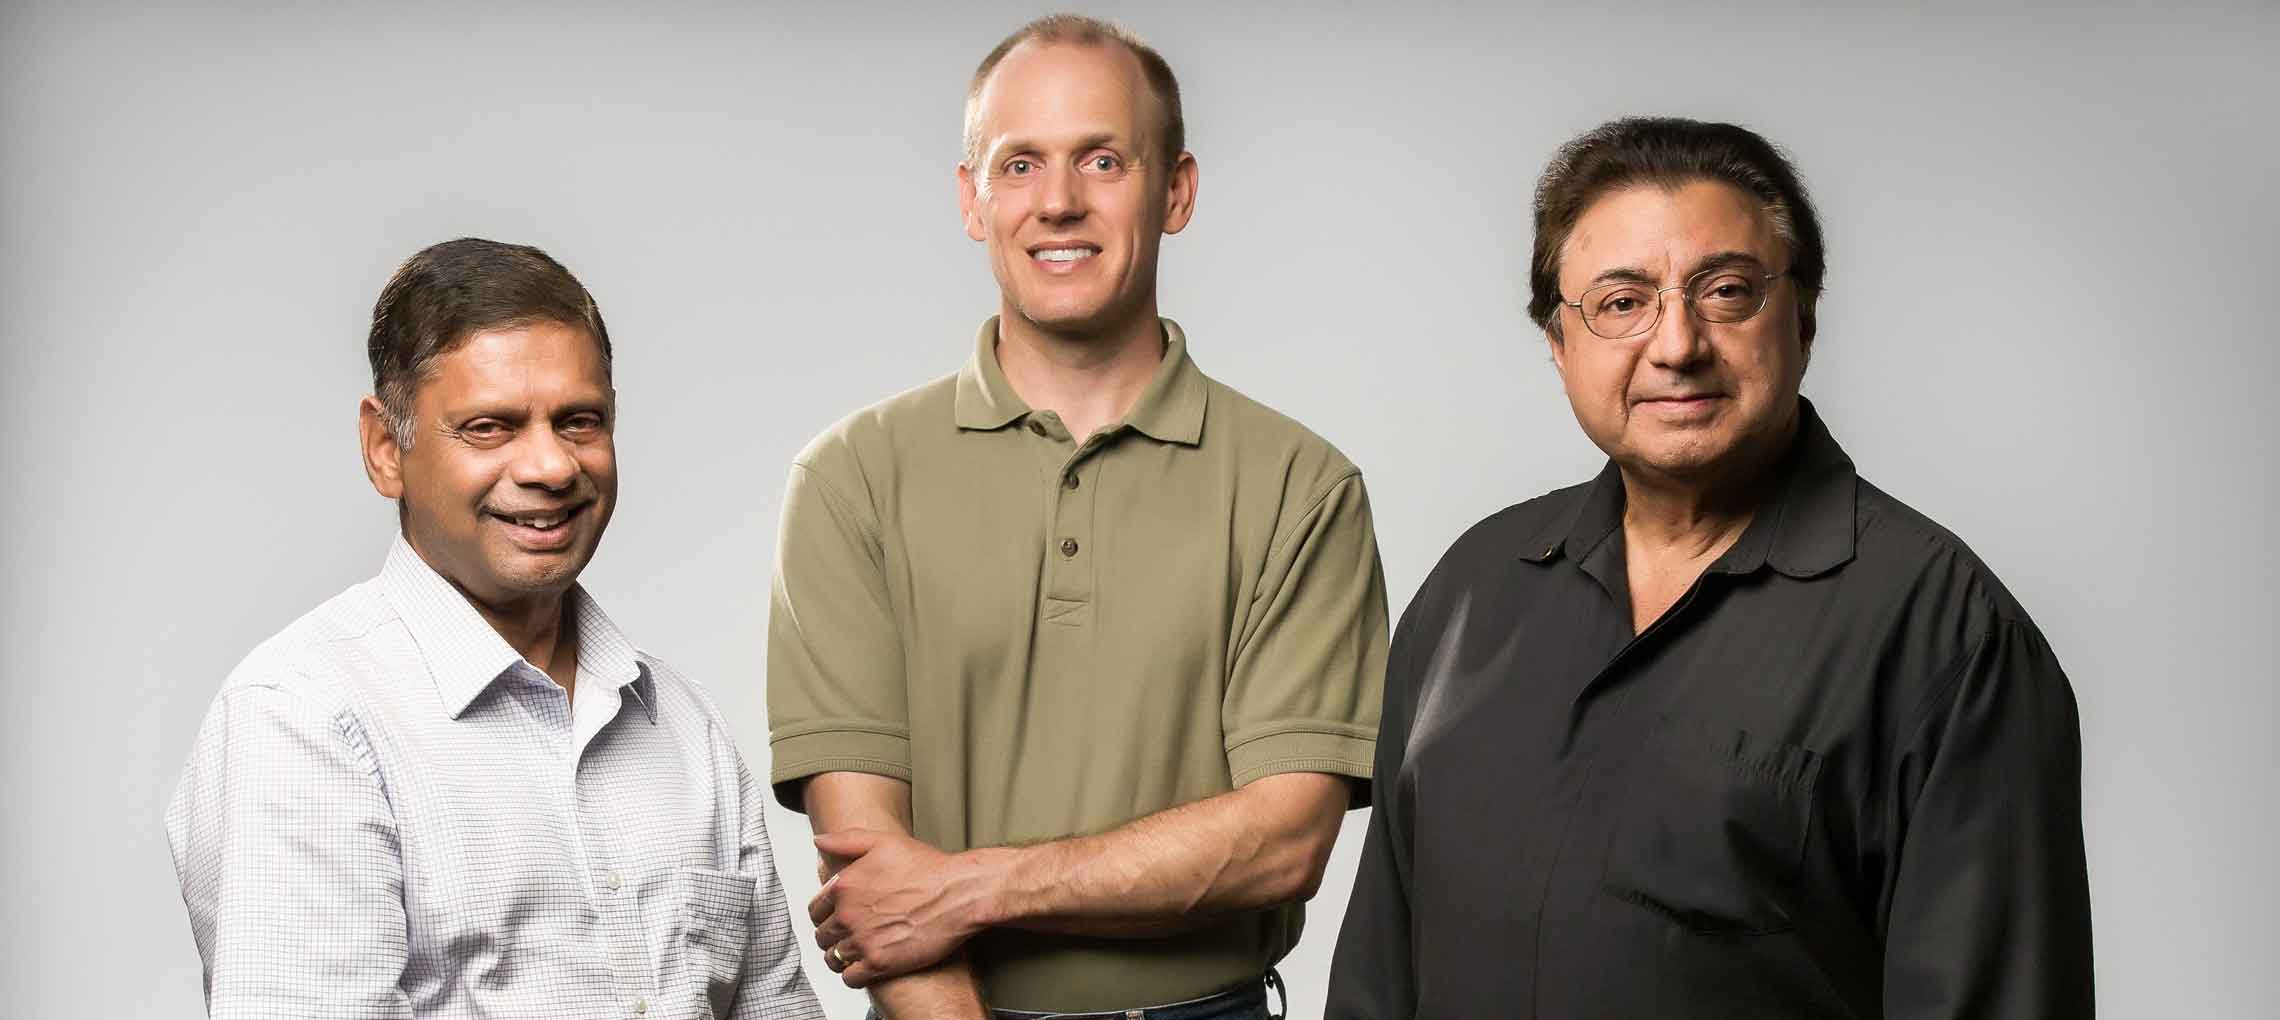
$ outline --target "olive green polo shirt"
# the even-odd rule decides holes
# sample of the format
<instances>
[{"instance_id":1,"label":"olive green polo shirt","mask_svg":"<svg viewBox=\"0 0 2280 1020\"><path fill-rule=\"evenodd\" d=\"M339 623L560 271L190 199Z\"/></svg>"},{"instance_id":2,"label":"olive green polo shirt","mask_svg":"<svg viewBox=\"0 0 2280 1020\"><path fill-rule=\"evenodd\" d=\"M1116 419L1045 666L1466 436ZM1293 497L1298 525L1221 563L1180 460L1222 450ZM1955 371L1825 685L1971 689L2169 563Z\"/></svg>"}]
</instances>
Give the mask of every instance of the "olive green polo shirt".
<instances>
[{"instance_id":1,"label":"olive green polo shirt","mask_svg":"<svg viewBox=\"0 0 2280 1020\"><path fill-rule=\"evenodd\" d=\"M768 693L775 791L797 810L799 779L830 771L859 771L910 782L916 836L949 851L1094 833L1279 772L1370 777L1384 670L1386 611L1382 575L1361 473L1332 447L1302 426L1204 375L1189 358L1182 330L1166 319L1162 365L1124 420L1079 441L1051 411L1032 411L1011 390L995 358L997 319L988 320L963 371L858 412L822 434L796 458L788 484L769 634ZM968 947L992 1007L1084 1012L1179 1001L1254 980L1297 941L1303 911L1295 905L1221 918L1183 936L1136 940L1094 939L998 929Z\"/></svg>"}]
</instances>

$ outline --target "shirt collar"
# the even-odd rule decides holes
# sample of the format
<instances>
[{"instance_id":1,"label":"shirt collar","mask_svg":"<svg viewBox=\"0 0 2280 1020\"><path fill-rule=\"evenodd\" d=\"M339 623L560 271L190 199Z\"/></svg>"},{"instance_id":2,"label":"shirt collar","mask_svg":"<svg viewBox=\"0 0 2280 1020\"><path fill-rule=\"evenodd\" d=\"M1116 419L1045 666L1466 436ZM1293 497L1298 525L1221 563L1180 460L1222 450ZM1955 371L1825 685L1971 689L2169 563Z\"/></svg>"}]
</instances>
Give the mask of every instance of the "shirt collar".
<instances>
[{"instance_id":1,"label":"shirt collar","mask_svg":"<svg viewBox=\"0 0 2280 1020\"><path fill-rule=\"evenodd\" d=\"M1765 565L1795 579L1817 576L1849 562L1855 554L1857 533L1856 504L1857 475L1852 461L1836 443L1810 401L1800 398L1798 431L1779 471L1782 476L1774 496L1756 515L1741 537L1710 569L1721 573L1748 574ZM1563 514L1555 515L1544 529L1521 546L1519 557L1540 564L1562 553L1579 562L1620 528L1625 496L1619 469L1611 460Z\"/></svg>"},{"instance_id":2,"label":"shirt collar","mask_svg":"<svg viewBox=\"0 0 2280 1020\"><path fill-rule=\"evenodd\" d=\"M1165 350L1157 371L1125 417L1123 424L1160 441L1192 446L1200 442L1208 398L1208 384L1187 354L1184 332L1173 320L1159 318L1165 338ZM1032 409L1013 392L996 357L999 318L993 315L980 327L973 356L958 374L954 402L954 421L961 429L996 430L1030 413Z\"/></svg>"},{"instance_id":3,"label":"shirt collar","mask_svg":"<svg viewBox=\"0 0 2280 1020\"><path fill-rule=\"evenodd\" d=\"M459 590L434 570L400 534L392 543L380 576L381 586L421 652L448 716L457 720L490 685L522 668L538 674L482 617ZM574 587L569 596L579 637L579 674L581 681L592 679L630 688L653 724L656 718L653 667L581 587Z\"/></svg>"}]
</instances>

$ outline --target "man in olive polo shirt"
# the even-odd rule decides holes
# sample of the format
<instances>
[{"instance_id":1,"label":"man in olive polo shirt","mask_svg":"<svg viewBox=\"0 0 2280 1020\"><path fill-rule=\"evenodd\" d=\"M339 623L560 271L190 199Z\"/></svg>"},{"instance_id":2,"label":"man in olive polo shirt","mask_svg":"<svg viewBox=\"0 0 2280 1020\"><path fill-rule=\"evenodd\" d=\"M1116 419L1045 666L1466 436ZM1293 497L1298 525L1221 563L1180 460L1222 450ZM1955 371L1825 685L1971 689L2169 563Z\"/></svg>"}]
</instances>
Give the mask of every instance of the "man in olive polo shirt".
<instances>
[{"instance_id":1,"label":"man in olive polo shirt","mask_svg":"<svg viewBox=\"0 0 2280 1020\"><path fill-rule=\"evenodd\" d=\"M1060 15L1016 31L981 64L969 95L961 203L969 235L985 244L1001 289L1001 313L984 323L963 371L854 414L817 438L794 462L786 503L769 641L769 702L777 795L811 816L830 879L810 907L828 965L892 1017L1143 1010L1182 1003L1181 1017L1265 1017L1261 977L1293 944L1346 809L1365 802L1384 667L1385 593L1360 472L1320 437L1199 372L1180 328L1156 314L1157 245L1191 217L1198 173L1183 144L1176 85L1161 57L1118 28Z\"/></svg>"}]
</instances>

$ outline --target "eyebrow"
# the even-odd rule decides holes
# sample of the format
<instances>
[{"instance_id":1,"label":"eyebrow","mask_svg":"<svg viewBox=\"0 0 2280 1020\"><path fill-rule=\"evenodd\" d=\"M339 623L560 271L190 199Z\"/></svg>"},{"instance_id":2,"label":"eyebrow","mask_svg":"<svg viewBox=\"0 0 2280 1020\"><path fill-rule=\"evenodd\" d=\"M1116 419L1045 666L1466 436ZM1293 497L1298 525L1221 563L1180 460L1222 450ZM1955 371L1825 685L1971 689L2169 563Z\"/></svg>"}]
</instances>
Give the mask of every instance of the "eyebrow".
<instances>
[{"instance_id":1,"label":"eyebrow","mask_svg":"<svg viewBox=\"0 0 2280 1020\"><path fill-rule=\"evenodd\" d=\"M995 160L1000 161L1019 153L1045 150L1044 144L1025 138L1009 138L1000 142ZM1117 133L1109 130L1081 136L1076 142L1075 151L1081 151L1104 147L1112 147L1121 140Z\"/></svg>"},{"instance_id":2,"label":"eyebrow","mask_svg":"<svg viewBox=\"0 0 2280 1020\"><path fill-rule=\"evenodd\" d=\"M1681 277L1682 282L1708 270L1735 266L1752 266L1762 269L1764 262L1751 252L1736 250L1726 250L1706 256L1696 261ZM1591 279L1587 287L1617 282L1653 284L1658 281L1642 268L1635 266L1620 266L1604 270Z\"/></svg>"}]
</instances>

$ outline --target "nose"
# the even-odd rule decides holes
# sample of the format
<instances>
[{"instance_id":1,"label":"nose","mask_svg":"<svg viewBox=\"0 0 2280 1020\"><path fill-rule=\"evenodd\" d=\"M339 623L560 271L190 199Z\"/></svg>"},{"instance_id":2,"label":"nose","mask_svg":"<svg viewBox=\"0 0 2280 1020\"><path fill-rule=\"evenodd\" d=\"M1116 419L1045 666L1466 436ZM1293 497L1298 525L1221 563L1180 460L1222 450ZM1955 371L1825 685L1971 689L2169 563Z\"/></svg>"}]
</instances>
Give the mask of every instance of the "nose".
<instances>
[{"instance_id":1,"label":"nose","mask_svg":"<svg viewBox=\"0 0 2280 1020\"><path fill-rule=\"evenodd\" d=\"M517 441L517 455L510 466L509 477L516 484L559 492L572 487L580 472L580 466L567 442L551 428L526 429Z\"/></svg>"},{"instance_id":2,"label":"nose","mask_svg":"<svg viewBox=\"0 0 2280 1020\"><path fill-rule=\"evenodd\" d=\"M1061 224L1081 219L1086 213L1081 177L1074 164L1046 169L1039 196L1038 214L1041 221L1053 224Z\"/></svg>"},{"instance_id":3,"label":"nose","mask_svg":"<svg viewBox=\"0 0 2280 1020\"><path fill-rule=\"evenodd\" d=\"M1709 352L1706 330L1703 323L1693 314L1684 287L1671 287L1658 292L1658 319L1648 337L1644 356L1652 363L1660 367L1683 370L1705 359Z\"/></svg>"}]
</instances>

